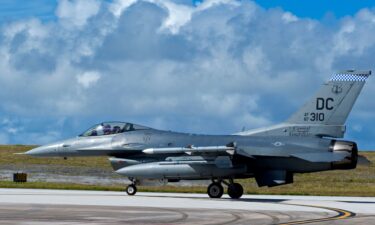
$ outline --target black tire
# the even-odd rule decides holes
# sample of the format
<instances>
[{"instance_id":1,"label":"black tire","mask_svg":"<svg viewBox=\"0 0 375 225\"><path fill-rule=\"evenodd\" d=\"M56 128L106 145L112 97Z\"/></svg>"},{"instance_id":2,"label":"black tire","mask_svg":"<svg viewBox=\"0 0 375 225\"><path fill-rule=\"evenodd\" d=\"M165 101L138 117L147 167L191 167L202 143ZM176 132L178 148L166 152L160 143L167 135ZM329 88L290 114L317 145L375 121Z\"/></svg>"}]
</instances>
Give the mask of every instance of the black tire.
<instances>
[{"instance_id":1,"label":"black tire","mask_svg":"<svg viewBox=\"0 0 375 225\"><path fill-rule=\"evenodd\" d=\"M221 184L217 182L213 183L212 183L208 186L207 191L208 194L210 198L218 198L222 197L222 196L224 192L224 190Z\"/></svg>"},{"instance_id":2,"label":"black tire","mask_svg":"<svg viewBox=\"0 0 375 225\"><path fill-rule=\"evenodd\" d=\"M233 183L228 185L228 195L233 199L239 199L243 194L243 188L241 184L237 183Z\"/></svg>"},{"instance_id":3,"label":"black tire","mask_svg":"<svg viewBox=\"0 0 375 225\"><path fill-rule=\"evenodd\" d=\"M137 191L137 189L135 185L131 184L132 185L128 185L126 188L126 191L128 195L135 195Z\"/></svg>"}]
</instances>

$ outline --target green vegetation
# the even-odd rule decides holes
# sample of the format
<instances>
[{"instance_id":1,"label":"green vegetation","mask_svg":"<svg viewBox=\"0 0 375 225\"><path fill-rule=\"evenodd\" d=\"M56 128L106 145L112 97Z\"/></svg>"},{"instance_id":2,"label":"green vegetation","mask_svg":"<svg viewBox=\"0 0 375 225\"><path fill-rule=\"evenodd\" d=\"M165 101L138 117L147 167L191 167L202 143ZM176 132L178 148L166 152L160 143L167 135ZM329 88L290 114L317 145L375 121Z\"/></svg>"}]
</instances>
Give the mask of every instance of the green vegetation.
<instances>
[{"instance_id":1,"label":"green vegetation","mask_svg":"<svg viewBox=\"0 0 375 225\"><path fill-rule=\"evenodd\" d=\"M353 170L342 170L305 174L297 174L295 177L295 183L277 187L269 188L259 188L253 179L248 179L240 180L248 194L277 194L300 195L318 195L351 196L375 196L375 164L369 165L359 165L357 169ZM0 146L0 169L7 165L15 165L21 167L27 165L57 165L84 168L98 168L106 170L110 169L109 163L106 157L72 158L65 160L57 158L34 158L22 155L14 155L14 153L23 152L35 146ZM107 186L63 183L37 182L18 183L14 183L10 181L0 181L0 187L9 188L37 188L60 189L97 190L104 190L121 191L125 187L118 185ZM139 187L139 191L176 192L185 192L206 193L206 187L202 186L195 186L191 187L166 185L166 186ZM366 157L370 162L375 162L375 152L360 152L360 154Z\"/></svg>"},{"instance_id":2,"label":"green vegetation","mask_svg":"<svg viewBox=\"0 0 375 225\"><path fill-rule=\"evenodd\" d=\"M82 157L77 157L69 158L67 161L62 158L42 158L32 157L25 155L17 155L13 153L22 153L28 150L36 147L37 146L15 145L0 145L0 166L9 164L22 166L23 165L38 165L71 166L90 167L108 169L112 169L108 161L107 157L88 157L90 158Z\"/></svg>"}]
</instances>

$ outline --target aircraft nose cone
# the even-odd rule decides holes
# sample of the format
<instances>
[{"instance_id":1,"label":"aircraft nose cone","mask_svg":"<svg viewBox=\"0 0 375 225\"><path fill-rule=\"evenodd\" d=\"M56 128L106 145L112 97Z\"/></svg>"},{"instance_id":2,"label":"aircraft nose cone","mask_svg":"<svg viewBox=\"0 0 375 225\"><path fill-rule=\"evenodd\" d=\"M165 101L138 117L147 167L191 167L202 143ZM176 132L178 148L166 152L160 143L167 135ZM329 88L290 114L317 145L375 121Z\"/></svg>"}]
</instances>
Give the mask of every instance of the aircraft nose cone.
<instances>
[{"instance_id":1,"label":"aircraft nose cone","mask_svg":"<svg viewBox=\"0 0 375 225\"><path fill-rule=\"evenodd\" d=\"M56 156L57 154L57 150L58 146L54 145L44 145L46 146L41 146L30 150L26 152L25 151L25 155L35 156L35 157L52 156Z\"/></svg>"}]
</instances>

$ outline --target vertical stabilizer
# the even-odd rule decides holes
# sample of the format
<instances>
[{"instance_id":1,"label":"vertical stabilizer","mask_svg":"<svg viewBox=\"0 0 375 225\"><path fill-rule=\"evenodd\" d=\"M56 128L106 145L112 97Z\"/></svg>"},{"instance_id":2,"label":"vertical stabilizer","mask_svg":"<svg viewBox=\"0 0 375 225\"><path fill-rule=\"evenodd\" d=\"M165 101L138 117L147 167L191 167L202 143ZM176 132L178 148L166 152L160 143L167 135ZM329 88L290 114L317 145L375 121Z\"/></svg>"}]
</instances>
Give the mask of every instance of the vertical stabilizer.
<instances>
[{"instance_id":1,"label":"vertical stabilizer","mask_svg":"<svg viewBox=\"0 0 375 225\"><path fill-rule=\"evenodd\" d=\"M323 84L321 88L311 100L309 101L299 110L288 119L286 123L297 124L310 124L333 125L344 125L347 118L353 106L367 79L371 73L371 71L359 71L349 70L340 72L334 75L328 82Z\"/></svg>"},{"instance_id":2,"label":"vertical stabilizer","mask_svg":"<svg viewBox=\"0 0 375 225\"><path fill-rule=\"evenodd\" d=\"M371 71L366 71L346 70L348 71L337 72L328 82L324 83L318 92L304 105L285 122L271 127L239 132L238 135L248 135L265 136L269 135L282 136L307 136L330 137L343 138L345 131L345 122L354 104L364 85L367 78L371 75Z\"/></svg>"}]
</instances>

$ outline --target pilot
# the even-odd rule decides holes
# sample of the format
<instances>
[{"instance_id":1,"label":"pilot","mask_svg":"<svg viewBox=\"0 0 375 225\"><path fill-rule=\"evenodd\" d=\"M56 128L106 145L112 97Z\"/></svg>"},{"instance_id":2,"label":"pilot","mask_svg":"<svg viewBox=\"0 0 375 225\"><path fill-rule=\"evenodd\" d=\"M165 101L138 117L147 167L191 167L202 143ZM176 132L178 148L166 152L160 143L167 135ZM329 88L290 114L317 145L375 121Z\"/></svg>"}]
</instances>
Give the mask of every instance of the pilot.
<instances>
[{"instance_id":1,"label":"pilot","mask_svg":"<svg viewBox=\"0 0 375 225\"><path fill-rule=\"evenodd\" d=\"M90 135L91 136L97 136L97 131L95 130L93 130Z\"/></svg>"},{"instance_id":2,"label":"pilot","mask_svg":"<svg viewBox=\"0 0 375 225\"><path fill-rule=\"evenodd\" d=\"M111 126L108 124L107 124L103 126L105 127L103 129L104 135L108 135L111 134Z\"/></svg>"},{"instance_id":3,"label":"pilot","mask_svg":"<svg viewBox=\"0 0 375 225\"><path fill-rule=\"evenodd\" d=\"M114 134L119 133L121 129L119 126L114 126L112 132Z\"/></svg>"}]
</instances>

